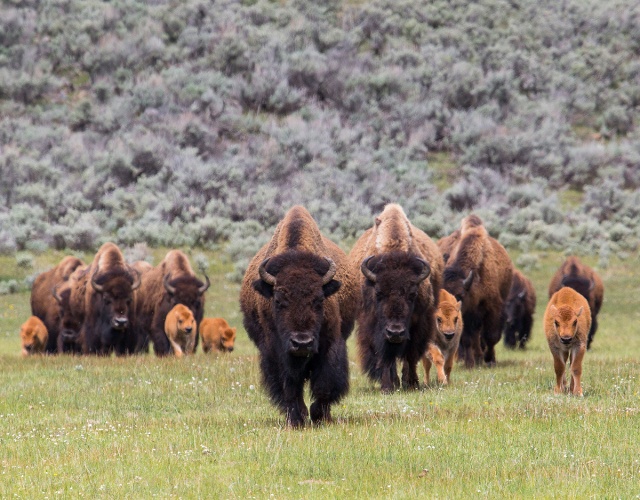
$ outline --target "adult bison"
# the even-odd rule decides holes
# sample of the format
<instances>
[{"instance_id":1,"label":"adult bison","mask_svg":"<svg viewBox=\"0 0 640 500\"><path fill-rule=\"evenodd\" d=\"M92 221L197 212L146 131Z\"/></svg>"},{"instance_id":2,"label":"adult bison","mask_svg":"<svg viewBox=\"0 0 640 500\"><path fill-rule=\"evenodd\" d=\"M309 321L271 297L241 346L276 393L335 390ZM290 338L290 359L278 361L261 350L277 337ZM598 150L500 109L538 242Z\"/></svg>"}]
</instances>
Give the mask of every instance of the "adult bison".
<instances>
[{"instance_id":1,"label":"adult bison","mask_svg":"<svg viewBox=\"0 0 640 500\"><path fill-rule=\"evenodd\" d=\"M341 249L321 234L315 221L306 209L296 205L289 210L277 227L271 240L260 249L249 265L242 282L240 301L244 324L250 338L259 349L262 378L271 399L285 414L289 426L298 427L304 424L309 413L303 395L305 382L309 379L312 399L310 414L312 422L327 421L331 419L330 407L347 393L349 386L346 340L353 327L357 305L356 272Z\"/></svg>"},{"instance_id":2,"label":"adult bison","mask_svg":"<svg viewBox=\"0 0 640 500\"><path fill-rule=\"evenodd\" d=\"M584 297L587 301L590 308L592 320L590 329L588 334L587 347L589 350L598 327L597 316L602 305L604 294L604 285L599 275L590 267L582 262L575 256L569 256L556 272L552 278L549 287L549 297L565 286L572 288Z\"/></svg>"},{"instance_id":3,"label":"adult bison","mask_svg":"<svg viewBox=\"0 0 640 500\"><path fill-rule=\"evenodd\" d=\"M115 350L116 355L133 354L137 343L134 328L133 292L140 284L140 275L127 265L120 249L114 243L105 243L98 251L87 271L80 276L71 292L70 307L75 310L81 309L84 302L80 337L84 354L108 355ZM81 312L76 315L79 321Z\"/></svg>"},{"instance_id":4,"label":"adult bison","mask_svg":"<svg viewBox=\"0 0 640 500\"><path fill-rule=\"evenodd\" d=\"M166 317L170 310L177 304L181 304L190 309L198 326L203 318L205 303L205 293L211 283L205 273L205 283L197 278L186 255L181 250L170 250L157 267L151 267L145 263L134 263L134 268L141 272L141 285L136 294L136 319L139 341L138 350L148 350L149 338L152 342L155 354L159 356L169 355L173 352L170 342L164 330Z\"/></svg>"},{"instance_id":5,"label":"adult bison","mask_svg":"<svg viewBox=\"0 0 640 500\"><path fill-rule=\"evenodd\" d=\"M32 315L38 317L44 324L48 332L48 338L45 350L48 354L57 352L57 340L59 332L59 323L60 319L59 308L53 293L55 287L68 280L70 275L79 267L84 265L83 261L73 256L67 256L62 259L58 265L51 269L38 275L34 281L31 293L31 305Z\"/></svg>"},{"instance_id":6,"label":"adult bison","mask_svg":"<svg viewBox=\"0 0 640 500\"><path fill-rule=\"evenodd\" d=\"M70 275L69 279L55 286L53 292L53 296L58 305L58 312L59 316L58 325L57 352L69 354L82 354L82 342L80 335L84 314L84 300L79 301L78 307L73 309L71 299L73 290L78 287L78 280L88 271L88 266L80 266ZM82 295L82 299L84 298L84 289Z\"/></svg>"},{"instance_id":7,"label":"adult bison","mask_svg":"<svg viewBox=\"0 0 640 500\"><path fill-rule=\"evenodd\" d=\"M533 317L536 305L536 294L532 282L518 270L514 269L512 284L510 292L505 304L504 316L505 318L504 342L506 347L515 349L516 345L523 350L530 337L533 323Z\"/></svg>"},{"instance_id":8,"label":"adult bison","mask_svg":"<svg viewBox=\"0 0 640 500\"><path fill-rule=\"evenodd\" d=\"M459 351L465 362L465 367L472 368L482 358L484 345L484 361L490 365L495 364L495 344L500 341L503 325L503 307L511 288L513 269L511 259L502 245L488 234L480 218L471 214L462 221L459 235L449 257L444 273L444 288L462 302L463 322L464 326Z\"/></svg>"},{"instance_id":9,"label":"adult bison","mask_svg":"<svg viewBox=\"0 0 640 500\"><path fill-rule=\"evenodd\" d=\"M361 269L359 280L362 297L362 306L358 316L357 342L362 369L372 381L380 381L382 392L389 392L401 386L397 371L397 359L403 360L402 383L403 388L418 388L419 382L416 367L434 333L434 316L442 283L443 258L436 244L423 232L411 224L401 207L396 204L389 204L375 220L373 227L369 229L358 239L349 256L354 265Z\"/></svg>"}]
</instances>

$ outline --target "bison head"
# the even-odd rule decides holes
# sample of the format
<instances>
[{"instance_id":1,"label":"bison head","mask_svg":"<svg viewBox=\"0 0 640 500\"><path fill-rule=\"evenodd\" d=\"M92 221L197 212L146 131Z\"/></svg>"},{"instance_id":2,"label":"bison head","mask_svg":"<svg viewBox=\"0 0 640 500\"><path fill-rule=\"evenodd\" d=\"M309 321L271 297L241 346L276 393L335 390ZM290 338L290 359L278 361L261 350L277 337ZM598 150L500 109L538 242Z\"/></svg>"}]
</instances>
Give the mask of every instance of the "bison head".
<instances>
[{"instance_id":1,"label":"bison head","mask_svg":"<svg viewBox=\"0 0 640 500\"><path fill-rule=\"evenodd\" d=\"M457 301L456 302L442 301L441 299L438 309L435 314L437 330L442 334L447 341L452 341L457 333L462 331L461 302Z\"/></svg>"},{"instance_id":2,"label":"bison head","mask_svg":"<svg viewBox=\"0 0 640 500\"><path fill-rule=\"evenodd\" d=\"M30 317L21 327L20 334L23 357L37 352L43 352L45 348L48 336L48 333L46 328L42 321L35 317Z\"/></svg>"},{"instance_id":3,"label":"bison head","mask_svg":"<svg viewBox=\"0 0 640 500\"><path fill-rule=\"evenodd\" d=\"M559 339L563 344L567 345L571 344L578 330L578 319L583 312L583 307L576 309L570 306L566 305L558 307L551 305L550 310L551 316L553 320L553 324L554 330Z\"/></svg>"},{"instance_id":4,"label":"bison head","mask_svg":"<svg viewBox=\"0 0 640 500\"><path fill-rule=\"evenodd\" d=\"M71 290L69 287L61 287L56 284L52 292L55 299L58 304L59 330L59 335L62 336L64 343L72 343L78 340L81 325L73 311L70 304Z\"/></svg>"},{"instance_id":5,"label":"bison head","mask_svg":"<svg viewBox=\"0 0 640 500\"><path fill-rule=\"evenodd\" d=\"M522 317L525 313L526 290L522 290L518 292L510 294L505 304L504 310L505 314L505 320L507 325L513 324L517 319Z\"/></svg>"},{"instance_id":6,"label":"bison head","mask_svg":"<svg viewBox=\"0 0 640 500\"><path fill-rule=\"evenodd\" d=\"M378 330L384 339L391 343L400 343L409 339L409 327L420 284L429 276L431 269L429 264L422 259L412 254L404 252L393 252L386 254L366 258L361 265L361 270L366 279L363 288L365 300L368 304L373 299Z\"/></svg>"},{"instance_id":7,"label":"bison head","mask_svg":"<svg viewBox=\"0 0 640 500\"><path fill-rule=\"evenodd\" d=\"M289 251L263 261L259 269L260 279L253 283L254 290L270 301L276 330L286 352L294 356L308 357L319 351L319 334L323 323L324 311L324 300L338 291L342 283L332 278L336 275L336 264L328 257L323 258L309 252Z\"/></svg>"},{"instance_id":8,"label":"bison head","mask_svg":"<svg viewBox=\"0 0 640 500\"><path fill-rule=\"evenodd\" d=\"M231 352L234 350L234 346L236 335L236 327L229 327L221 330L220 335L219 341L217 349L222 352Z\"/></svg>"},{"instance_id":9,"label":"bison head","mask_svg":"<svg viewBox=\"0 0 640 500\"><path fill-rule=\"evenodd\" d=\"M166 298L171 308L180 303L190 309L197 321L201 320L204 313L204 293L210 286L210 280L206 274L204 275L205 279L204 283L194 276L190 275L183 275L172 279L170 274L166 274L163 280L164 287L167 293Z\"/></svg>"},{"instance_id":10,"label":"bison head","mask_svg":"<svg viewBox=\"0 0 640 500\"><path fill-rule=\"evenodd\" d=\"M456 298L456 299L464 304L464 298L468 293L476 277L476 273L472 270L466 271L456 267L449 267L445 269L443 277L444 279L444 288Z\"/></svg>"},{"instance_id":11,"label":"bison head","mask_svg":"<svg viewBox=\"0 0 640 500\"><path fill-rule=\"evenodd\" d=\"M591 294L595 286L595 283L593 279L586 278L586 277L574 274L570 274L568 275L564 275L561 282L562 287L567 287L571 288L577 292L584 297L588 301Z\"/></svg>"},{"instance_id":12,"label":"bison head","mask_svg":"<svg viewBox=\"0 0 640 500\"><path fill-rule=\"evenodd\" d=\"M123 331L127 329L129 325L129 317L132 309L133 291L140 286L140 275L135 271L132 273L122 270L107 272L100 275L97 267L91 278L91 285L102 301L101 315L109 320L111 328L117 331Z\"/></svg>"}]
</instances>

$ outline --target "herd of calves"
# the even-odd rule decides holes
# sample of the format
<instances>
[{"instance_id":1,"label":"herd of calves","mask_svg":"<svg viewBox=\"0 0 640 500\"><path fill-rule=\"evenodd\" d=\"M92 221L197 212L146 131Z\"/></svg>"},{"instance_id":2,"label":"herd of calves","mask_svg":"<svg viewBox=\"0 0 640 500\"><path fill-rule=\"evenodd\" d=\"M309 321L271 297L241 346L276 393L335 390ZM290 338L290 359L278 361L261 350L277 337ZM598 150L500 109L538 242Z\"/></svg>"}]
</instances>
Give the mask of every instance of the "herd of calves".
<instances>
[{"instance_id":1,"label":"herd of calves","mask_svg":"<svg viewBox=\"0 0 640 500\"><path fill-rule=\"evenodd\" d=\"M469 369L482 362L492 366L496 362L494 348L504 334L507 347L524 347L530 335L536 301L535 291L529 279L516 269L503 246L489 235L478 216L466 216L458 230L436 242L410 222L400 205L390 203L357 241L348 255L323 235L305 207L292 207L278 225L271 240L260 249L248 266L241 286L240 305L248 335L258 348L263 383L271 399L286 416L288 424L295 427L331 419L330 407L348 392L349 383L346 341L358 321L356 341L362 371L373 381L380 383L383 392L420 387L416 366L422 360L427 385L431 366L435 364L438 382L447 385L455 359L461 359ZM206 275L204 282L197 278L185 254L173 249L156 268L143 261L128 265L116 244L105 243L88 266L75 257L67 257L55 268L37 277L31 295L32 317L21 327L23 354L40 351L122 355L148 352L150 342L157 355L193 353L201 338L204 350L232 350L236 332L221 318L204 318L204 295L211 283ZM566 392L565 367L569 358L571 372L569 392L581 396L581 368L583 356L592 343L603 298L603 282L593 270L570 256L551 279L543 326L554 362L557 393ZM304 384L309 381L312 404L308 409L304 400ZM403 361L400 375L397 361Z\"/></svg>"}]
</instances>

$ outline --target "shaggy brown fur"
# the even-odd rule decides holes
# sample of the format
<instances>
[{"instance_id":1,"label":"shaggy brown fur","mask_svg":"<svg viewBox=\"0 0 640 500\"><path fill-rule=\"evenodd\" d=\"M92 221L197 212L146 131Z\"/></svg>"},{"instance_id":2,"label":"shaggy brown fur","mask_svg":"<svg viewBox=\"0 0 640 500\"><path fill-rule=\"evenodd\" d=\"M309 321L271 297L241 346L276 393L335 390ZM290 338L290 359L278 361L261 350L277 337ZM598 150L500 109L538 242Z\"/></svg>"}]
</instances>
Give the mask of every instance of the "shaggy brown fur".
<instances>
[{"instance_id":1,"label":"shaggy brown fur","mask_svg":"<svg viewBox=\"0 0 640 500\"><path fill-rule=\"evenodd\" d=\"M314 220L304 207L296 206L289 210L277 227L271 240L263 246L249 264L242 283L240 303L248 336L260 350L263 381L273 402L286 414L288 424L297 427L304 425L309 412L304 401L303 392L305 381L309 380L313 402L310 409L311 420L315 422L331 420L330 407L347 393L349 384L346 340L353 327L358 298L356 272L341 249L321 234Z\"/></svg>"},{"instance_id":2,"label":"shaggy brown fur","mask_svg":"<svg viewBox=\"0 0 640 500\"><path fill-rule=\"evenodd\" d=\"M87 272L80 275L71 293L70 302L72 310L83 306L84 314L80 336L84 354L109 355L113 350L118 355L135 353L136 339L133 324L134 315L133 292L140 284L140 275L128 266L121 251L115 244L108 242L101 246Z\"/></svg>"},{"instance_id":3,"label":"shaggy brown fur","mask_svg":"<svg viewBox=\"0 0 640 500\"><path fill-rule=\"evenodd\" d=\"M505 330L504 343L509 348L515 348L517 344L520 349L524 349L526 344L530 337L536 305L536 293L531 281L518 270L514 269L511 289L505 305Z\"/></svg>"},{"instance_id":4,"label":"shaggy brown fur","mask_svg":"<svg viewBox=\"0 0 640 500\"><path fill-rule=\"evenodd\" d=\"M566 385L564 375L567 359L570 358L571 378L569 390L573 395L583 396L581 385L582 364L586 348L588 333L591 326L591 315L589 305L583 296L571 288L563 287L551 297L546 309L544 317L544 330L554 361L554 366L556 377L555 394L566 392Z\"/></svg>"},{"instance_id":5,"label":"shaggy brown fur","mask_svg":"<svg viewBox=\"0 0 640 500\"><path fill-rule=\"evenodd\" d=\"M597 317L602 305L604 294L604 286L601 277L590 267L583 263L575 256L569 256L556 272L552 278L549 287L549 298L562 287L567 286L575 290L583 296L588 301L592 316L592 321L587 342L587 348L589 350L598 326Z\"/></svg>"},{"instance_id":6,"label":"shaggy brown fur","mask_svg":"<svg viewBox=\"0 0 640 500\"><path fill-rule=\"evenodd\" d=\"M230 352L234 350L234 346L236 335L236 327L230 327L225 318L204 318L201 323L199 329L200 336L202 337L202 346L205 353L212 351L225 352Z\"/></svg>"},{"instance_id":7,"label":"shaggy brown fur","mask_svg":"<svg viewBox=\"0 0 640 500\"><path fill-rule=\"evenodd\" d=\"M48 335L47 329L44 323L36 316L30 316L21 327L20 333L22 353L24 357L34 354L41 354L45 353L47 343Z\"/></svg>"},{"instance_id":8,"label":"shaggy brown fur","mask_svg":"<svg viewBox=\"0 0 640 500\"><path fill-rule=\"evenodd\" d=\"M451 253L444 274L444 288L462 302L462 310L464 325L460 346L460 352L464 359L466 367L471 368L482 358L484 344L484 361L490 365L495 364L495 344L500 340L503 324L503 308L511 287L513 268L511 260L503 246L496 240L489 236L479 217L471 215L462 220L459 238Z\"/></svg>"},{"instance_id":9,"label":"shaggy brown fur","mask_svg":"<svg viewBox=\"0 0 640 500\"><path fill-rule=\"evenodd\" d=\"M63 353L82 354L82 343L80 338L80 334L84 312L82 306L80 311L73 309L71 301L73 290L78 287L78 281L88 270L88 266L80 266L71 274L68 280L55 287L54 293L54 297L58 304L59 310L59 319L58 328L59 332L57 342L57 353ZM84 305L82 300L80 306Z\"/></svg>"},{"instance_id":10,"label":"shaggy brown fur","mask_svg":"<svg viewBox=\"0 0 640 500\"><path fill-rule=\"evenodd\" d=\"M59 307L53 295L53 288L67 281L76 268L85 265L80 259L72 256L66 256L61 260L59 264L52 269L42 273L36 277L32 286L31 299L31 307L32 315L38 317L44 323L48 333L48 337L46 349L47 353L53 353L57 352L57 341L59 330Z\"/></svg>"},{"instance_id":11,"label":"shaggy brown fur","mask_svg":"<svg viewBox=\"0 0 640 500\"><path fill-rule=\"evenodd\" d=\"M406 388L418 388L419 382L416 367L434 333L434 317L439 293L442 283L443 259L438 247L424 232L413 226L399 205L390 203L376 219L374 225L360 237L349 254L349 259L363 272L358 276L362 297L362 306L358 316L358 331L357 342L362 369L373 381L380 381L382 392L388 392L400 387L397 371L397 359L403 360L402 385Z\"/></svg>"},{"instance_id":12,"label":"shaggy brown fur","mask_svg":"<svg viewBox=\"0 0 640 500\"><path fill-rule=\"evenodd\" d=\"M199 326L204 314L205 302L205 292L209 287L210 283L209 279L205 274L205 283L197 278L185 253L179 250L170 250L159 265L150 269L147 264L136 264L138 270L142 272L142 283L136 294L136 327L140 343L137 350L147 351L149 339L152 341L155 354L159 356L169 355L172 351L170 343L164 331L164 322L169 311L177 304L182 304L190 309ZM196 336L196 348L199 340Z\"/></svg>"},{"instance_id":13,"label":"shaggy brown fur","mask_svg":"<svg viewBox=\"0 0 640 500\"><path fill-rule=\"evenodd\" d=\"M458 243L460 238L461 229L457 229L451 234L442 238L437 241L437 245L441 252L444 260L445 266L447 265L451 254Z\"/></svg>"},{"instance_id":14,"label":"shaggy brown fur","mask_svg":"<svg viewBox=\"0 0 640 500\"><path fill-rule=\"evenodd\" d=\"M197 326L191 310L182 304L176 304L169 312L166 317L165 322L164 329L173 349L175 356L179 358L189 354L193 354L195 347L195 338L197 334Z\"/></svg>"},{"instance_id":15,"label":"shaggy brown fur","mask_svg":"<svg viewBox=\"0 0 640 500\"><path fill-rule=\"evenodd\" d=\"M450 381L450 374L456 357L463 328L463 323L461 311L461 303L452 295L443 289L440 291L438 308L436 312L436 332L432 340L428 343L427 351L422 359L425 376L424 381L427 386L430 382L429 375L432 364L436 366L438 382L446 386Z\"/></svg>"}]
</instances>

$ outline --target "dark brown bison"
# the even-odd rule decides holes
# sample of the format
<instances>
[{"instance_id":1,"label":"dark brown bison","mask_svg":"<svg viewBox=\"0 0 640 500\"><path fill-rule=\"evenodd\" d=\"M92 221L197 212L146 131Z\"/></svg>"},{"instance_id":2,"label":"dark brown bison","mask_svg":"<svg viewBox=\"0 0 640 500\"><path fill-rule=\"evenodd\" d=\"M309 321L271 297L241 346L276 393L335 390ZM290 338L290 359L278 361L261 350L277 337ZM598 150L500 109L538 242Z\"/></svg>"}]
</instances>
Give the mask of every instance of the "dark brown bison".
<instances>
[{"instance_id":1,"label":"dark brown bison","mask_svg":"<svg viewBox=\"0 0 640 500\"><path fill-rule=\"evenodd\" d=\"M166 317L170 310L177 304L181 304L190 309L198 326L203 318L205 303L205 293L211 283L205 273L205 283L197 278L186 255L181 250L170 250L157 267L151 267L145 263L135 263L134 268L142 272L141 277L141 285L136 294L136 317L139 342L138 351L148 350L149 338L152 342L155 354L159 356L169 355L173 353L172 347L164 329Z\"/></svg>"},{"instance_id":2,"label":"dark brown bison","mask_svg":"<svg viewBox=\"0 0 640 500\"><path fill-rule=\"evenodd\" d=\"M84 301L84 311L80 336L84 354L108 355L115 350L116 355L133 354L137 343L134 325L133 291L140 285L140 275L127 264L120 250L114 243L105 243L98 251L88 270L79 277L75 287L71 292L70 302L71 308L81 308ZM75 317L80 319L80 313Z\"/></svg>"},{"instance_id":3,"label":"dark brown bison","mask_svg":"<svg viewBox=\"0 0 640 500\"><path fill-rule=\"evenodd\" d=\"M516 345L521 349L524 349L531 333L533 322L533 317L536 305L536 294L532 282L518 270L514 269L512 284L510 292L505 305L504 315L505 319L504 342L506 347L515 349Z\"/></svg>"},{"instance_id":4,"label":"dark brown bison","mask_svg":"<svg viewBox=\"0 0 640 500\"><path fill-rule=\"evenodd\" d=\"M297 206L289 210L277 227L271 241L262 247L250 263L243 280L240 297L240 303L246 329L250 338L259 349L262 378L271 399L286 415L288 425L298 427L304 424L309 413L303 397L305 380L309 380L312 399L310 414L312 422L327 421L331 419L330 407L348 392L349 384L346 340L353 327L357 305L356 272L341 249L321 234L314 220L305 208Z\"/></svg>"},{"instance_id":5,"label":"dark brown bison","mask_svg":"<svg viewBox=\"0 0 640 500\"><path fill-rule=\"evenodd\" d=\"M389 204L375 220L374 226L366 231L357 241L349 256L354 265L361 269L359 280L362 297L362 306L358 316L357 342L362 369L372 381L380 381L383 393L401 387L397 372L397 359L403 360L402 383L403 388L418 388L419 382L416 367L434 333L434 316L442 283L443 258L436 244L423 232L411 224L401 207L396 204Z\"/></svg>"},{"instance_id":6,"label":"dark brown bison","mask_svg":"<svg viewBox=\"0 0 640 500\"><path fill-rule=\"evenodd\" d=\"M575 256L569 256L553 276L549 286L549 297L565 286L572 288L583 296L587 301L589 305L592 317L592 321L588 335L587 346L589 350L595 334L598 326L597 320L597 316L602 305L604 294L604 285L599 275L590 267L584 264Z\"/></svg>"},{"instance_id":7,"label":"dark brown bison","mask_svg":"<svg viewBox=\"0 0 640 500\"><path fill-rule=\"evenodd\" d=\"M77 311L72 308L71 303L72 290L77 287L78 280L88 271L88 266L79 266L71 275L68 280L54 286L53 295L58 305L58 312L59 316L58 327L57 352L71 354L82 354L82 342L80 337L80 333L84 316L84 301L80 303L81 310Z\"/></svg>"},{"instance_id":8,"label":"dark brown bison","mask_svg":"<svg viewBox=\"0 0 640 500\"><path fill-rule=\"evenodd\" d=\"M38 317L44 324L48 332L48 338L45 350L48 354L57 352L57 341L59 330L59 307L53 295L54 287L68 280L70 275L79 267L84 265L83 261L73 256L67 256L62 259L58 265L51 269L38 275L34 281L31 294L31 305L32 315Z\"/></svg>"},{"instance_id":9,"label":"dark brown bison","mask_svg":"<svg viewBox=\"0 0 640 500\"><path fill-rule=\"evenodd\" d=\"M466 367L471 368L481 359L484 351L484 361L490 365L495 364L495 344L499 342L503 326L503 308L511 287L513 268L511 260L503 246L496 240L489 236L480 218L471 214L462 221L459 237L452 249L444 273L444 288L462 302L463 322L464 326L459 350L460 356L464 358Z\"/></svg>"}]
</instances>

